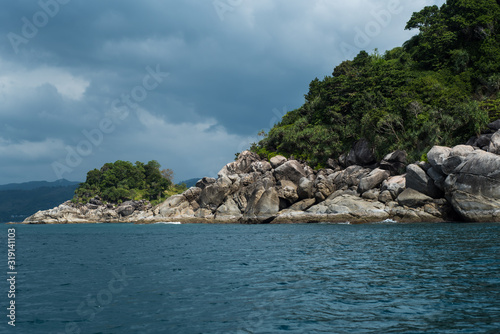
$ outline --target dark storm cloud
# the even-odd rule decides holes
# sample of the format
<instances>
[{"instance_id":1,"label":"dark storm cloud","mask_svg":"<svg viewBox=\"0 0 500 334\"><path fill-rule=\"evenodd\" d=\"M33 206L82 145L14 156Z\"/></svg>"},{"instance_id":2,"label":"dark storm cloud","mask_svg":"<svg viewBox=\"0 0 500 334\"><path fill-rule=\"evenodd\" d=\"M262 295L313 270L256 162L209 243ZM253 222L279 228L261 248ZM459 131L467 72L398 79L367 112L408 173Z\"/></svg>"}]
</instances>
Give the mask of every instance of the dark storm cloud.
<instances>
[{"instance_id":1,"label":"dark storm cloud","mask_svg":"<svg viewBox=\"0 0 500 334\"><path fill-rule=\"evenodd\" d=\"M175 169L177 180L206 175L213 175L240 150L246 148L259 130L269 128L284 112L300 106L311 79L331 74L335 65L363 49L370 51L377 47L382 51L398 45L410 36L403 28L411 13L435 1L355 0L348 2L319 0L309 1L262 0L170 1L118 1L43 0L39 1L10 1L3 4L0 16L0 91L0 183L63 177L82 180L86 171L118 159L134 161L156 159L165 167ZM103 121L111 120L113 131L102 132L100 125ZM169 74L156 83L150 71ZM65 166L57 172L53 166ZM69 152L78 153L76 159ZM89 139L89 132L96 136Z\"/></svg>"}]
</instances>

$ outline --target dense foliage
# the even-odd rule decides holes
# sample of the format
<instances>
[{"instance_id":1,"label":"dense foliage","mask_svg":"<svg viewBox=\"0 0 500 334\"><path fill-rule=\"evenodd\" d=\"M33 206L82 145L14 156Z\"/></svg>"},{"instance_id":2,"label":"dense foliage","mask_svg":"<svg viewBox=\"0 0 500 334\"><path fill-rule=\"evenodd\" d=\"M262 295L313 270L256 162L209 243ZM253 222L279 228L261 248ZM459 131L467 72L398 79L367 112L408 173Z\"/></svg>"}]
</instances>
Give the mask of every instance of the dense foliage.
<instances>
[{"instance_id":1,"label":"dense foliage","mask_svg":"<svg viewBox=\"0 0 500 334\"><path fill-rule=\"evenodd\" d=\"M406 29L418 29L419 33L404 44L381 55L376 51L372 54L362 51L352 60L344 61L334 69L332 76L326 76L323 80L315 79L311 82L303 106L286 114L252 150L260 154L269 156L280 154L310 161L313 165L321 165L329 158L335 158L348 151L357 140L365 138L373 145L378 158L391 151L398 149L407 150L410 158L417 160L433 145L454 145L465 141L482 130L490 119L500 118L500 1L490 0L449 0L440 8L433 6L425 7L422 11L414 13L407 24Z\"/></svg>"},{"instance_id":2,"label":"dense foliage","mask_svg":"<svg viewBox=\"0 0 500 334\"><path fill-rule=\"evenodd\" d=\"M86 182L82 183L75 192L73 201L86 203L88 200L97 196L106 202L117 203L128 200L137 200L144 199L152 201L158 201L168 196L181 191L185 189L185 186L174 186L171 181L173 172L170 170L160 170L160 164L156 161L152 160L145 164L141 162L132 163L118 160L114 163L106 163L100 170L96 169L89 171L87 174Z\"/></svg>"}]
</instances>

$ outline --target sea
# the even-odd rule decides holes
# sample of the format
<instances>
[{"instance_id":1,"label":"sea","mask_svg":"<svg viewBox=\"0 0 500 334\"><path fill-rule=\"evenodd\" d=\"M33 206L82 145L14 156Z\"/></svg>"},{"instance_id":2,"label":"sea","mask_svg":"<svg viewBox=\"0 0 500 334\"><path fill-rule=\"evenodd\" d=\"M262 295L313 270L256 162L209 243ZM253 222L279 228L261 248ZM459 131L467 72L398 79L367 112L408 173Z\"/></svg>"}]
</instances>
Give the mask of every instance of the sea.
<instances>
[{"instance_id":1,"label":"sea","mask_svg":"<svg viewBox=\"0 0 500 334\"><path fill-rule=\"evenodd\" d=\"M2 225L3 271L0 297L1 313L0 333L87 334L167 333L196 334L201 333L425 333L500 333L500 223L438 223L403 224L387 222L368 224L213 225L205 224L80 224L58 225ZM8 245L14 244L15 265L8 269ZM12 300L15 308L12 322Z\"/></svg>"}]
</instances>

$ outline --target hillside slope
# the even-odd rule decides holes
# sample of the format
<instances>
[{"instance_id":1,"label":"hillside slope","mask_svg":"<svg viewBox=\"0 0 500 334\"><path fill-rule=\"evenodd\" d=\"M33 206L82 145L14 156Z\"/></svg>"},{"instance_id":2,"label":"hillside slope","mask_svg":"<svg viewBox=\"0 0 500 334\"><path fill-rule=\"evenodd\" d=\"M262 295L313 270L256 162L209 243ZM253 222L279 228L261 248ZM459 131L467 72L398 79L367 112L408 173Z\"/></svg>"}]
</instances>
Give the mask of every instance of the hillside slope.
<instances>
[{"instance_id":1,"label":"hillside slope","mask_svg":"<svg viewBox=\"0 0 500 334\"><path fill-rule=\"evenodd\" d=\"M333 73L322 80L314 79L311 83L303 106L286 114L281 121L270 130L259 143L252 146L251 150L267 158L280 154L305 160L316 166L324 166L329 158L337 159L362 138L368 141L379 159L389 152L399 149L407 151L410 161L419 160L434 145L452 146L467 141L471 136L479 134L490 120L494 120L500 117L500 4L494 0L478 0L466 1L450 0L440 8L431 5L412 15L405 29L417 29L419 33L401 46L380 54L376 50L372 54L362 51L352 60L344 61L334 69Z\"/></svg>"}]
</instances>

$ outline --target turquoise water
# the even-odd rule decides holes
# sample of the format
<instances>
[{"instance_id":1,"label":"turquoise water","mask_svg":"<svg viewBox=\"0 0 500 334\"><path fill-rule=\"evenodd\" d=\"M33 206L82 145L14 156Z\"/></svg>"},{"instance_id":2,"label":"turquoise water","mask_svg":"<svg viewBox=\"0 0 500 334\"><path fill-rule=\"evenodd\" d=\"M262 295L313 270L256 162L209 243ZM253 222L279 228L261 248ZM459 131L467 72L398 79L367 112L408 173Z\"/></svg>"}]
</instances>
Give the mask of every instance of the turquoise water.
<instances>
[{"instance_id":1,"label":"turquoise water","mask_svg":"<svg viewBox=\"0 0 500 334\"><path fill-rule=\"evenodd\" d=\"M8 285L4 278L0 300L3 311L0 333L284 333L500 333L500 224L378 224L356 225L321 224L279 225L165 225L96 224L92 225L62 225L16 226L16 328L7 325ZM2 238L6 250L8 226L3 225Z\"/></svg>"}]
</instances>

